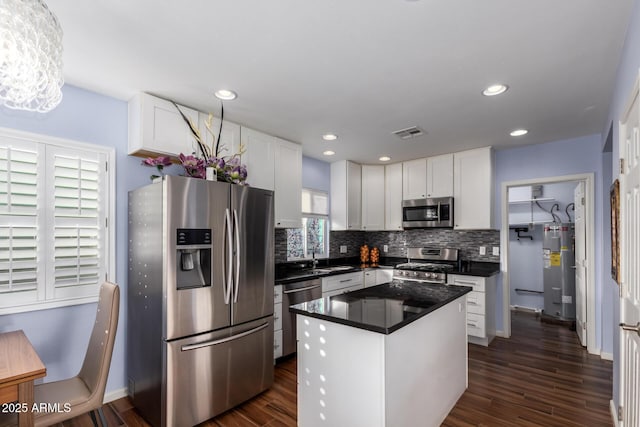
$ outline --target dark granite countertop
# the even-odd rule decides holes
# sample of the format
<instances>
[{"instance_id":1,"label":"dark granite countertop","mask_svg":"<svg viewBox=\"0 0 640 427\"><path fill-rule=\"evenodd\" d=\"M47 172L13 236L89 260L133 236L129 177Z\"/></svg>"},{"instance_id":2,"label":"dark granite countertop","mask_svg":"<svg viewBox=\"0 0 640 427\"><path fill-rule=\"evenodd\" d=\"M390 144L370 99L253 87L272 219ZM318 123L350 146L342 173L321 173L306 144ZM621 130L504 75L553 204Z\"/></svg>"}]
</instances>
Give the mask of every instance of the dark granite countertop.
<instances>
[{"instance_id":1,"label":"dark granite countertop","mask_svg":"<svg viewBox=\"0 0 640 427\"><path fill-rule=\"evenodd\" d=\"M361 267L357 260L349 259L335 259L327 261L325 260L314 269L310 267L304 268L291 268L293 263L288 264L287 268L276 268L276 277L275 284L277 285L314 279L318 278L364 270L368 268L393 268L398 264L406 262L406 259L400 258L382 258L378 267ZM500 273L500 263L475 261L462 261L457 269L450 272L450 274L484 277L490 277ZM331 269L336 267L340 269Z\"/></svg>"},{"instance_id":2,"label":"dark granite countertop","mask_svg":"<svg viewBox=\"0 0 640 427\"><path fill-rule=\"evenodd\" d=\"M432 312L471 291L472 287L423 283L399 280L394 280L389 283L362 289L331 297L323 298L291 306L290 311L296 313L354 327L384 334L389 334Z\"/></svg>"}]
</instances>

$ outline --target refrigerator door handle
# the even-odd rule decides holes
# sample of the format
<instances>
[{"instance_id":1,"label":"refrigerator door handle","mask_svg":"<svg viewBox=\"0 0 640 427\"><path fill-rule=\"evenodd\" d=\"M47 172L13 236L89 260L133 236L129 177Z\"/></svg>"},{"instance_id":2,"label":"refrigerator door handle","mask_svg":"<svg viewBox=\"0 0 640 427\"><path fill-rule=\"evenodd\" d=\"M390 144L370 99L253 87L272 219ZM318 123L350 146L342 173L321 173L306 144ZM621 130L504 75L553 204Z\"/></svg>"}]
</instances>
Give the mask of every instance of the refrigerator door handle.
<instances>
[{"instance_id":1,"label":"refrigerator door handle","mask_svg":"<svg viewBox=\"0 0 640 427\"><path fill-rule=\"evenodd\" d=\"M234 209L233 214L235 233L236 255L236 263L235 280L234 287L235 285L234 294L234 303L237 302L239 286L239 279L241 264L241 256L240 235L238 215L237 210Z\"/></svg>"},{"instance_id":2,"label":"refrigerator door handle","mask_svg":"<svg viewBox=\"0 0 640 427\"><path fill-rule=\"evenodd\" d=\"M227 237L227 264L225 274L224 286L225 304L229 304L231 295L232 284L233 264L233 239L232 235L230 210L227 208L225 211L225 226Z\"/></svg>"},{"instance_id":3,"label":"refrigerator door handle","mask_svg":"<svg viewBox=\"0 0 640 427\"><path fill-rule=\"evenodd\" d=\"M208 341L200 343L196 343L182 346L180 351L188 351L197 349L216 345L221 344L235 340L250 335L259 331L269 326L269 322L267 322L257 327L241 333L228 337L216 340Z\"/></svg>"}]
</instances>

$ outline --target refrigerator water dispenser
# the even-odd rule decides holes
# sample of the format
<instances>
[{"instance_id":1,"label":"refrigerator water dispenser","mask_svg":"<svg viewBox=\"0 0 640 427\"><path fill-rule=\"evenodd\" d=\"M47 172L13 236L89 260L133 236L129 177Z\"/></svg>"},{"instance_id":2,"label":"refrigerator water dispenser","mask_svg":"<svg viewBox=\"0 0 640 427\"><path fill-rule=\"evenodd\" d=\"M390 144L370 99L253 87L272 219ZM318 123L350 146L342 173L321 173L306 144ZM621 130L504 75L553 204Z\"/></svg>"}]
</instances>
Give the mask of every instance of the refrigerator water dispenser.
<instances>
[{"instance_id":1,"label":"refrigerator water dispenser","mask_svg":"<svg viewBox=\"0 0 640 427\"><path fill-rule=\"evenodd\" d=\"M211 229L178 229L176 248L177 252L176 261L176 285L177 289L187 289L211 286L211 258L212 254Z\"/></svg>"}]
</instances>

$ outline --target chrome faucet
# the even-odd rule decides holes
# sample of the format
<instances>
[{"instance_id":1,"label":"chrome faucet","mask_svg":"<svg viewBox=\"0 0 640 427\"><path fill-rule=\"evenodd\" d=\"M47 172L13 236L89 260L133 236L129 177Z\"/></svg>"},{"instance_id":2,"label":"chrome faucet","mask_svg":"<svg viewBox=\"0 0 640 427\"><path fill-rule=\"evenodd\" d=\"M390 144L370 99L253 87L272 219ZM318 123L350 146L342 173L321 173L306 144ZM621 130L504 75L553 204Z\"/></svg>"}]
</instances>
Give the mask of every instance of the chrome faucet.
<instances>
[{"instance_id":1,"label":"chrome faucet","mask_svg":"<svg viewBox=\"0 0 640 427\"><path fill-rule=\"evenodd\" d=\"M312 252L312 267L314 270L317 266L319 261L315 258L315 249L313 249Z\"/></svg>"}]
</instances>

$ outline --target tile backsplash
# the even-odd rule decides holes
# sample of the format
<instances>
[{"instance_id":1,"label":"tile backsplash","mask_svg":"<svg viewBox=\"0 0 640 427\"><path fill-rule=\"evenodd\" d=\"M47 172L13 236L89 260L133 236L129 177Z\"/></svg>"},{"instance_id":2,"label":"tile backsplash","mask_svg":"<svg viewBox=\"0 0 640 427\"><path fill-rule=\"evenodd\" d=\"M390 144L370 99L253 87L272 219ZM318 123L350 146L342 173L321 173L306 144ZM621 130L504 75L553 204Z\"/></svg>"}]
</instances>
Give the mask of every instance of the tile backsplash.
<instances>
[{"instance_id":1,"label":"tile backsplash","mask_svg":"<svg viewBox=\"0 0 640 427\"><path fill-rule=\"evenodd\" d=\"M371 247L379 247L381 257L406 257L406 248L426 246L433 247L450 247L460 249L460 259L490 262L499 262L501 257L492 255L492 248L500 246L500 230L465 230L439 229L417 229L402 231L332 231L329 238L330 248L329 254L331 258L359 257L359 247L365 243ZM287 234L285 229L276 229L275 238L275 257L276 263L287 262ZM486 255L480 255L478 249L483 245L486 249ZM341 254L339 250L340 246L347 246L347 253ZM383 252L384 245L388 245L388 253Z\"/></svg>"}]
</instances>

